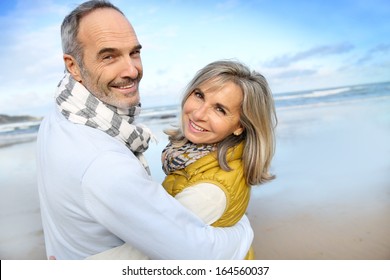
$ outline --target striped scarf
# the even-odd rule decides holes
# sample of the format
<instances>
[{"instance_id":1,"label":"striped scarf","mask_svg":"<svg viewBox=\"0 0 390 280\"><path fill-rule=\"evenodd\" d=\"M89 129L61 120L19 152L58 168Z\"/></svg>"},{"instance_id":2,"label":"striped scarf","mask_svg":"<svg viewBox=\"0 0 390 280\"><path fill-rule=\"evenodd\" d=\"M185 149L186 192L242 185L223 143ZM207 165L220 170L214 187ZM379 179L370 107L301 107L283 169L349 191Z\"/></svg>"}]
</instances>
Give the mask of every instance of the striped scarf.
<instances>
[{"instance_id":1,"label":"striped scarf","mask_svg":"<svg viewBox=\"0 0 390 280\"><path fill-rule=\"evenodd\" d=\"M167 175L173 172L173 171L183 169L197 160L203 157L216 150L216 146L211 144L195 144L189 141L181 147L174 147L170 142L162 152L162 159L163 167L162 165L163 170Z\"/></svg>"},{"instance_id":2,"label":"striped scarf","mask_svg":"<svg viewBox=\"0 0 390 280\"><path fill-rule=\"evenodd\" d=\"M139 115L141 110L140 105L132 107L129 109L120 109L102 102L92 94L81 84L73 79L68 72L61 81L58 86L56 94L56 102L62 114L71 122L88 126L102 131L119 140L129 148L145 167L146 171L150 174L150 170L142 152L147 150L151 136L150 130L142 125L133 124L135 117Z\"/></svg>"}]
</instances>

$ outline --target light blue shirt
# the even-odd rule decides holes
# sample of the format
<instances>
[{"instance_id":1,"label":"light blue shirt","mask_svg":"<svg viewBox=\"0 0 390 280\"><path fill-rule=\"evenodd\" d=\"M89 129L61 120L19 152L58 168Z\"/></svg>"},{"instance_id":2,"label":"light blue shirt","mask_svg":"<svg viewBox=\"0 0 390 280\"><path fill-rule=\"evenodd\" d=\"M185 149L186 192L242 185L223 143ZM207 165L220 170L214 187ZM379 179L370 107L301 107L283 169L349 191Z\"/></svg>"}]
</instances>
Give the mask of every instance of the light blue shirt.
<instances>
[{"instance_id":1,"label":"light blue shirt","mask_svg":"<svg viewBox=\"0 0 390 280\"><path fill-rule=\"evenodd\" d=\"M215 228L207 225L168 194L160 184L153 181L139 161L125 145L101 131L82 125L74 124L65 119L56 108L44 119L40 127L37 144L38 185L47 256L54 256L58 259L82 259L120 245L126 242L152 259L243 259L248 251L253 239L253 231L246 216L232 228Z\"/></svg>"}]
</instances>

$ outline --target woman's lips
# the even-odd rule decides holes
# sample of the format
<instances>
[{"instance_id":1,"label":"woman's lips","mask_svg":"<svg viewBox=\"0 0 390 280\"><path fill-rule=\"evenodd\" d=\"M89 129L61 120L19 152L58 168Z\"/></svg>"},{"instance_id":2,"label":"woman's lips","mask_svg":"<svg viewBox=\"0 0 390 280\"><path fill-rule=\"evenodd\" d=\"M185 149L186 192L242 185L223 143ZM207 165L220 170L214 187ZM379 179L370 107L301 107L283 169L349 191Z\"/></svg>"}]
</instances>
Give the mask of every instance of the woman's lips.
<instances>
[{"instance_id":1,"label":"woman's lips","mask_svg":"<svg viewBox=\"0 0 390 280\"><path fill-rule=\"evenodd\" d=\"M197 125L193 122L190 120L189 123L190 127L194 129L193 130L200 132L206 132L207 130Z\"/></svg>"}]
</instances>

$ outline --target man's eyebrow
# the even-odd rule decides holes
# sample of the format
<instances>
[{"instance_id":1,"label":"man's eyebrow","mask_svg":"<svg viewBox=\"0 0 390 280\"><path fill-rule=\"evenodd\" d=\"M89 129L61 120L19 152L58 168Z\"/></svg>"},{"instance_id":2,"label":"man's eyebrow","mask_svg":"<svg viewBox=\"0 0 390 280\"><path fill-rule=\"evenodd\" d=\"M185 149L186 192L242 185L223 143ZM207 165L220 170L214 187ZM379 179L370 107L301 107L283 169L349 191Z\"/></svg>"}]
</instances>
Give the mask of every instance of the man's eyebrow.
<instances>
[{"instance_id":1,"label":"man's eyebrow","mask_svg":"<svg viewBox=\"0 0 390 280\"><path fill-rule=\"evenodd\" d=\"M100 50L97 54L98 57L102 55L103 54L110 53L114 53L119 51L119 49L115 48L104 48ZM139 44L135 46L132 50L133 51L142 49L142 45Z\"/></svg>"},{"instance_id":2,"label":"man's eyebrow","mask_svg":"<svg viewBox=\"0 0 390 280\"><path fill-rule=\"evenodd\" d=\"M97 54L98 57L104 54L109 53L113 53L118 51L118 49L114 48L104 48L100 50Z\"/></svg>"}]
</instances>

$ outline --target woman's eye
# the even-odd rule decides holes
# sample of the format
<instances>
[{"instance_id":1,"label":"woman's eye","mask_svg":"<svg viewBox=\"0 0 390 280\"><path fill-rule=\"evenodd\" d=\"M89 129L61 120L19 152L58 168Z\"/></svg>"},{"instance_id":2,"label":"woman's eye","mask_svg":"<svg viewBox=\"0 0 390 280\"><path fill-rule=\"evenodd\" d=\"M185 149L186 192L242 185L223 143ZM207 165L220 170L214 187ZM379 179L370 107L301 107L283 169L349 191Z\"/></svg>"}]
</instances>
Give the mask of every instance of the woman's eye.
<instances>
[{"instance_id":1,"label":"woman's eye","mask_svg":"<svg viewBox=\"0 0 390 280\"><path fill-rule=\"evenodd\" d=\"M198 98L203 98L203 96L202 92L197 91L193 91L195 92L193 93L195 97L196 96Z\"/></svg>"},{"instance_id":2,"label":"woman's eye","mask_svg":"<svg viewBox=\"0 0 390 280\"><path fill-rule=\"evenodd\" d=\"M216 110L221 113L225 115L226 113L226 111L221 107L216 107Z\"/></svg>"}]
</instances>

